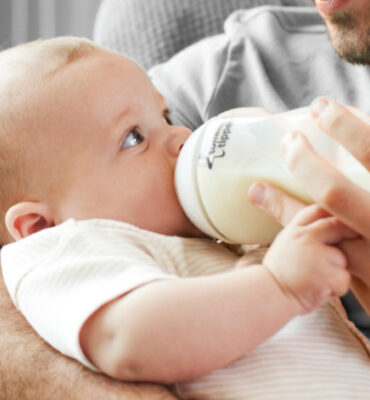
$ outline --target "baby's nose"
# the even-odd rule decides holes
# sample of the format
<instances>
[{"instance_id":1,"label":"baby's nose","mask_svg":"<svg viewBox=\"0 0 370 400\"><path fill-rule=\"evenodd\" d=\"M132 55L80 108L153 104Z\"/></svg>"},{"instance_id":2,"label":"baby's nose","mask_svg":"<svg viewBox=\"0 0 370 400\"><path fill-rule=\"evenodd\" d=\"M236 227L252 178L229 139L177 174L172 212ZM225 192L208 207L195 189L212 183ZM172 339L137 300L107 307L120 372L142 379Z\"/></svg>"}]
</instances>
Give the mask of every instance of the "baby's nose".
<instances>
[{"instance_id":1,"label":"baby's nose","mask_svg":"<svg viewBox=\"0 0 370 400\"><path fill-rule=\"evenodd\" d=\"M172 135L171 133L169 138L170 148L170 153L177 157L183 146L185 142L190 135L191 134L191 130L185 127L175 126L174 125Z\"/></svg>"}]
</instances>

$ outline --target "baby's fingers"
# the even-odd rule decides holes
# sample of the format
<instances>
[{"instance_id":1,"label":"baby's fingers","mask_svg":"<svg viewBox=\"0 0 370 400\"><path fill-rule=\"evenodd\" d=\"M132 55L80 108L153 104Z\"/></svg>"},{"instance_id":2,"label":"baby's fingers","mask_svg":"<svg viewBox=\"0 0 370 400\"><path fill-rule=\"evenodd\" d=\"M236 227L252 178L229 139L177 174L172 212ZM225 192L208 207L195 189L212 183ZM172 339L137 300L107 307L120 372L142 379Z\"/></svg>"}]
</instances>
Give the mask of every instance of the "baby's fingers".
<instances>
[{"instance_id":1,"label":"baby's fingers","mask_svg":"<svg viewBox=\"0 0 370 400\"><path fill-rule=\"evenodd\" d=\"M304 226L313 223L313 222L328 216L330 215L327 211L318 205L314 204L314 205L307 206L299 211L295 216L292 221L293 224L298 225Z\"/></svg>"},{"instance_id":2,"label":"baby's fingers","mask_svg":"<svg viewBox=\"0 0 370 400\"><path fill-rule=\"evenodd\" d=\"M351 275L347 269L343 268L339 269L337 268L333 271L334 277L333 281L331 285L332 289L332 295L335 296L340 296L338 297L345 295L348 291L350 287L351 283Z\"/></svg>"},{"instance_id":3,"label":"baby's fingers","mask_svg":"<svg viewBox=\"0 0 370 400\"><path fill-rule=\"evenodd\" d=\"M316 240L322 243L331 245L336 244L346 239L356 239L360 237L360 235L352 229L340 221L335 217L326 217L318 220L307 226L305 229L308 229Z\"/></svg>"}]
</instances>

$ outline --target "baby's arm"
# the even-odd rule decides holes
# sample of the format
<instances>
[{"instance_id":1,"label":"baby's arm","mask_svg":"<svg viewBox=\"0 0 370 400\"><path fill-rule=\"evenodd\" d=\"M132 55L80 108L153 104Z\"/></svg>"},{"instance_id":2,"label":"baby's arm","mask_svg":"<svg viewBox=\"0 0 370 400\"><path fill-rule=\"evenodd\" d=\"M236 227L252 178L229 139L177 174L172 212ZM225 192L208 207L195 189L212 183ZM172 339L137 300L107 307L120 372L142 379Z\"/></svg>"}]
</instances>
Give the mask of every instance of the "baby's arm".
<instances>
[{"instance_id":1,"label":"baby's arm","mask_svg":"<svg viewBox=\"0 0 370 400\"><path fill-rule=\"evenodd\" d=\"M270 337L295 316L309 312L322 305L333 295L342 295L347 291L350 279L346 266L346 259L339 249L330 245L353 235L352 231L328 215L317 206L310 206L300 212L292 222L280 234L265 256L263 264L212 276L159 281L148 284L104 306L85 323L81 333L81 344L86 354L99 369L116 378L132 381L155 381L167 383L194 378L226 365Z\"/></svg>"}]
</instances>

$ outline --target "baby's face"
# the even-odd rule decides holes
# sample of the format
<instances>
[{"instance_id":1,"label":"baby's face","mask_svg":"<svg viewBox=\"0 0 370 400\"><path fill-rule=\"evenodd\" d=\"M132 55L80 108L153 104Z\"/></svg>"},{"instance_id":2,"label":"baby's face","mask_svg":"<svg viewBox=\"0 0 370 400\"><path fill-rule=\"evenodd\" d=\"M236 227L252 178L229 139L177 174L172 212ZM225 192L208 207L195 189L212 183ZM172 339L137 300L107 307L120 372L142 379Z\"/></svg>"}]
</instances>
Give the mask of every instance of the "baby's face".
<instances>
[{"instance_id":1,"label":"baby's face","mask_svg":"<svg viewBox=\"0 0 370 400\"><path fill-rule=\"evenodd\" d=\"M96 218L107 218L130 223L142 228L164 234L187 236L199 236L200 232L191 224L180 207L174 188L174 168L181 146L191 133L187 128L171 125L165 100L156 90L143 70L135 63L119 55L106 51L98 51L94 54L86 56L68 66L55 77L53 93L58 109L53 118L60 137L60 150L67 154L67 160L62 167L65 172L62 185L63 190L56 206L56 224L70 217L77 219Z\"/></svg>"}]
</instances>

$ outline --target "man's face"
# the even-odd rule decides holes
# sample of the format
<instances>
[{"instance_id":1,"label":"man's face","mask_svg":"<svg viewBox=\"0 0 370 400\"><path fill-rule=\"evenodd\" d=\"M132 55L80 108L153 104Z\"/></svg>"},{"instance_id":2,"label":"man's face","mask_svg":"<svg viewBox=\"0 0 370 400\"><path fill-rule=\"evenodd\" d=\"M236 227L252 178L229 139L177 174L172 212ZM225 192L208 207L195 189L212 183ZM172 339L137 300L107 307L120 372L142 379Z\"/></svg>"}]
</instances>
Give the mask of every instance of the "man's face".
<instances>
[{"instance_id":1,"label":"man's face","mask_svg":"<svg viewBox=\"0 0 370 400\"><path fill-rule=\"evenodd\" d=\"M350 62L370 65L370 0L313 0L318 11L326 23L331 42L334 48L340 56Z\"/></svg>"},{"instance_id":2,"label":"man's face","mask_svg":"<svg viewBox=\"0 0 370 400\"><path fill-rule=\"evenodd\" d=\"M64 152L61 182L61 194L56 209L56 224L71 217L76 219L99 218L106 218L130 223L142 228L164 234L187 236L198 236L199 232L189 221L180 206L174 188L174 169L180 149L191 132L186 128L171 125L165 100L156 90L143 70L134 62L117 54L101 50L74 62L57 73L53 83L53 97L55 106L50 108L53 123L52 128L58 139L55 154Z\"/></svg>"}]
</instances>

